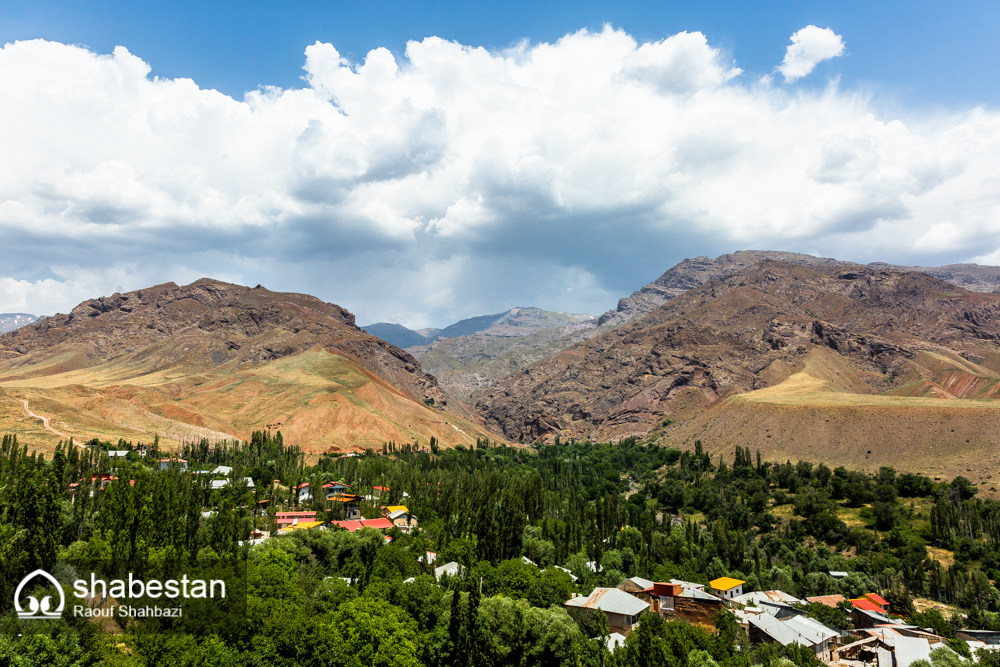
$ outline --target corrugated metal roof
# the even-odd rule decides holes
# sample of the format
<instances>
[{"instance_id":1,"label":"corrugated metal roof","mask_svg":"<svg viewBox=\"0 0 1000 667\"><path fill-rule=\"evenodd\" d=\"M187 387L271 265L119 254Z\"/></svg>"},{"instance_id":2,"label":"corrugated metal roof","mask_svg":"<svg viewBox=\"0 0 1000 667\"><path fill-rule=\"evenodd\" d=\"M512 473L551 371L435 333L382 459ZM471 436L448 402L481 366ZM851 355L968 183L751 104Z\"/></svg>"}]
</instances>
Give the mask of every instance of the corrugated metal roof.
<instances>
[{"instance_id":1,"label":"corrugated metal roof","mask_svg":"<svg viewBox=\"0 0 1000 667\"><path fill-rule=\"evenodd\" d=\"M756 627L775 640L785 646L794 643L798 643L807 646L811 646L814 642L809 642L803 639L795 629L780 621L768 614L761 614L761 615L748 618L748 623Z\"/></svg>"},{"instance_id":2,"label":"corrugated metal roof","mask_svg":"<svg viewBox=\"0 0 1000 667\"><path fill-rule=\"evenodd\" d=\"M653 586L655 582L639 577L633 577L628 580L634 583L642 589L644 590Z\"/></svg>"},{"instance_id":3,"label":"corrugated metal roof","mask_svg":"<svg viewBox=\"0 0 1000 667\"><path fill-rule=\"evenodd\" d=\"M616 588L595 588L588 597L579 597L568 600L565 604L571 606L592 609L599 609L605 612L627 615L635 615L649 609L649 604L638 598Z\"/></svg>"},{"instance_id":4,"label":"corrugated metal roof","mask_svg":"<svg viewBox=\"0 0 1000 667\"><path fill-rule=\"evenodd\" d=\"M770 591L757 591L744 594L733 598L733 601L742 604L756 604L762 602L776 602L785 604L798 603L803 601L791 595L779 590L772 590Z\"/></svg>"},{"instance_id":5,"label":"corrugated metal roof","mask_svg":"<svg viewBox=\"0 0 1000 667\"><path fill-rule=\"evenodd\" d=\"M795 616L784 621L785 624L791 627L801 635L812 640L813 645L833 638L839 636L838 632L813 619L807 617Z\"/></svg>"}]
</instances>

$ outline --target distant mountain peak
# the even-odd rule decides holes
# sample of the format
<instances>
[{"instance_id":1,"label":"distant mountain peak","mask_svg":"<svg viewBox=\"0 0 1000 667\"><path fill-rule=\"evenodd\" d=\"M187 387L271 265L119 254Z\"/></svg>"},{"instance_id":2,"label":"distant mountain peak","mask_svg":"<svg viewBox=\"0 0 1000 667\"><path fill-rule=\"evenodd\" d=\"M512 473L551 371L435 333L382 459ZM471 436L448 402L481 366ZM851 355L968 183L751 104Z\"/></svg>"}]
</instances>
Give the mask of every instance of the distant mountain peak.
<instances>
[{"instance_id":1,"label":"distant mountain peak","mask_svg":"<svg viewBox=\"0 0 1000 667\"><path fill-rule=\"evenodd\" d=\"M25 313L2 313L0 316L0 334L9 332L28 325L33 324L39 321L40 317Z\"/></svg>"}]
</instances>

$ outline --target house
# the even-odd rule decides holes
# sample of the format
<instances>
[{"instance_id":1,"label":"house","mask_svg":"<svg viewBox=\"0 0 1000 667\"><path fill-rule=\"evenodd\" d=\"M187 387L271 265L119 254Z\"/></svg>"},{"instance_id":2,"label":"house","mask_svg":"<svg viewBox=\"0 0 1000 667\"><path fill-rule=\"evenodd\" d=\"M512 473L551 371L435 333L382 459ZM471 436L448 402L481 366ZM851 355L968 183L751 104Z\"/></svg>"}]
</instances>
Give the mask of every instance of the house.
<instances>
[{"instance_id":1,"label":"house","mask_svg":"<svg viewBox=\"0 0 1000 667\"><path fill-rule=\"evenodd\" d=\"M852 623L856 629L872 628L880 625L891 624L892 620L882 614L874 604L865 599L862 604L855 600L851 600L854 607L849 613Z\"/></svg>"},{"instance_id":2,"label":"house","mask_svg":"<svg viewBox=\"0 0 1000 667\"><path fill-rule=\"evenodd\" d=\"M612 653L618 648L625 645L626 637L620 633L614 632L608 636L607 645L608 651Z\"/></svg>"},{"instance_id":3,"label":"house","mask_svg":"<svg viewBox=\"0 0 1000 667\"><path fill-rule=\"evenodd\" d=\"M385 518L379 518L375 519L362 519L360 522L363 527L375 528L384 532L393 528L394 526L391 521Z\"/></svg>"},{"instance_id":4,"label":"house","mask_svg":"<svg viewBox=\"0 0 1000 667\"><path fill-rule=\"evenodd\" d=\"M733 598L733 602L739 604L756 606L760 602L769 602L787 605L797 604L801 604L803 601L791 595L779 590L772 590L770 591L756 591L740 595Z\"/></svg>"},{"instance_id":5,"label":"house","mask_svg":"<svg viewBox=\"0 0 1000 667\"><path fill-rule=\"evenodd\" d=\"M294 511L290 512L276 512L275 519L278 528L296 524L300 522L315 521L316 511Z\"/></svg>"},{"instance_id":6,"label":"house","mask_svg":"<svg viewBox=\"0 0 1000 667\"><path fill-rule=\"evenodd\" d=\"M862 597L868 600L880 608L883 613L889 613L889 602L876 593L867 593Z\"/></svg>"},{"instance_id":7,"label":"house","mask_svg":"<svg viewBox=\"0 0 1000 667\"><path fill-rule=\"evenodd\" d=\"M721 577L714 580L709 583L710 590L709 592L728 602L734 598L743 594L742 585L747 582L728 577Z\"/></svg>"},{"instance_id":8,"label":"house","mask_svg":"<svg viewBox=\"0 0 1000 667\"><path fill-rule=\"evenodd\" d=\"M806 602L811 603L817 603L836 608L843 602L846 602L846 598L838 593L833 595L815 596L806 598Z\"/></svg>"},{"instance_id":9,"label":"house","mask_svg":"<svg viewBox=\"0 0 1000 667\"><path fill-rule=\"evenodd\" d=\"M437 557L437 553L435 552L426 551L425 553L424 562L427 564L433 564Z\"/></svg>"},{"instance_id":10,"label":"house","mask_svg":"<svg viewBox=\"0 0 1000 667\"><path fill-rule=\"evenodd\" d=\"M409 513L409 510L404 506L392 506L387 508L383 508L383 515L393 523L398 528L403 532L408 532L417 525L416 517ZM384 512L388 509L388 513Z\"/></svg>"},{"instance_id":11,"label":"house","mask_svg":"<svg viewBox=\"0 0 1000 667\"><path fill-rule=\"evenodd\" d=\"M278 529L278 534L282 535L289 534L297 530L301 530L315 528L323 529L324 521L300 521Z\"/></svg>"},{"instance_id":12,"label":"house","mask_svg":"<svg viewBox=\"0 0 1000 667\"><path fill-rule=\"evenodd\" d=\"M145 457L149 451L150 445L146 444L139 444L136 451L140 457Z\"/></svg>"},{"instance_id":13,"label":"house","mask_svg":"<svg viewBox=\"0 0 1000 667\"><path fill-rule=\"evenodd\" d=\"M440 582L441 577L445 575L452 577L459 576L461 568L457 562L452 561L434 569L434 577Z\"/></svg>"},{"instance_id":14,"label":"house","mask_svg":"<svg viewBox=\"0 0 1000 667\"><path fill-rule=\"evenodd\" d=\"M835 649L833 653L834 659L863 661L868 664L888 665L894 667L907 667L918 660L929 660L932 643L927 637L909 636L905 626L889 626L862 630L859 634L864 638L852 643ZM938 640L937 635L922 633ZM941 643L934 640L934 644Z\"/></svg>"},{"instance_id":15,"label":"house","mask_svg":"<svg viewBox=\"0 0 1000 667\"><path fill-rule=\"evenodd\" d=\"M232 472L232 467L228 466L224 466L220 465L215 468L211 473L211 475L228 477Z\"/></svg>"},{"instance_id":16,"label":"house","mask_svg":"<svg viewBox=\"0 0 1000 667\"><path fill-rule=\"evenodd\" d=\"M829 571L828 573L832 578L837 579L844 579L848 577L849 573L844 571Z\"/></svg>"},{"instance_id":17,"label":"house","mask_svg":"<svg viewBox=\"0 0 1000 667\"><path fill-rule=\"evenodd\" d=\"M576 596L565 602L564 606L570 609L594 610L599 608L605 615L611 632L618 632L627 637L637 624L641 613L650 610L649 604L630 594L615 588L596 588L587 596Z\"/></svg>"},{"instance_id":18,"label":"house","mask_svg":"<svg viewBox=\"0 0 1000 667\"><path fill-rule=\"evenodd\" d=\"M961 629L956 632L957 637L967 642L972 641L978 641L991 646L1000 646L1000 631L986 630L981 630Z\"/></svg>"},{"instance_id":19,"label":"house","mask_svg":"<svg viewBox=\"0 0 1000 667\"><path fill-rule=\"evenodd\" d=\"M687 620L691 624L713 629L716 615L726 605L722 599L704 591L704 585L673 579L668 584L657 582L654 586L653 593L660 598L660 613L669 619L680 618Z\"/></svg>"},{"instance_id":20,"label":"house","mask_svg":"<svg viewBox=\"0 0 1000 667\"><path fill-rule=\"evenodd\" d=\"M374 496L378 497L385 493L390 493L390 487L380 486L373 486L372 488Z\"/></svg>"},{"instance_id":21,"label":"house","mask_svg":"<svg viewBox=\"0 0 1000 667\"><path fill-rule=\"evenodd\" d=\"M130 450L108 450L107 453L108 457L114 462L125 459Z\"/></svg>"},{"instance_id":22,"label":"house","mask_svg":"<svg viewBox=\"0 0 1000 667\"><path fill-rule=\"evenodd\" d=\"M308 482L304 482L299 484L297 488L298 499L299 503L311 499L310 489L309 491L310 484Z\"/></svg>"},{"instance_id":23,"label":"house","mask_svg":"<svg viewBox=\"0 0 1000 667\"><path fill-rule=\"evenodd\" d=\"M326 492L326 497L328 500L333 499L334 496L344 494L349 492L351 488L350 486L339 482L331 482L323 485Z\"/></svg>"},{"instance_id":24,"label":"house","mask_svg":"<svg viewBox=\"0 0 1000 667\"><path fill-rule=\"evenodd\" d=\"M773 590L771 591L757 591L741 595L732 599L733 604L757 608L763 613L767 613L781 620L796 616L803 616L807 614L791 605L796 604L802 604L801 600L782 591Z\"/></svg>"},{"instance_id":25,"label":"house","mask_svg":"<svg viewBox=\"0 0 1000 667\"><path fill-rule=\"evenodd\" d=\"M175 458L165 458L159 460L159 470L167 470L172 463L176 463L182 471L186 471L188 467L188 463L185 459Z\"/></svg>"},{"instance_id":26,"label":"house","mask_svg":"<svg viewBox=\"0 0 1000 667\"><path fill-rule=\"evenodd\" d=\"M360 520L343 520L339 521L331 521L331 525L345 529L352 533L356 532L364 527Z\"/></svg>"},{"instance_id":27,"label":"house","mask_svg":"<svg viewBox=\"0 0 1000 667\"><path fill-rule=\"evenodd\" d=\"M329 498L333 502L341 503L344 508L344 515L349 520L359 520L362 518L360 506L361 500L359 496L351 494L338 494Z\"/></svg>"},{"instance_id":28,"label":"house","mask_svg":"<svg viewBox=\"0 0 1000 667\"><path fill-rule=\"evenodd\" d=\"M752 642L772 642L787 646L794 643L812 649L817 658L825 662L830 660L832 642L840 633L812 619L800 616L796 616L783 621L768 613L748 616L748 634Z\"/></svg>"},{"instance_id":29,"label":"house","mask_svg":"<svg viewBox=\"0 0 1000 667\"><path fill-rule=\"evenodd\" d=\"M217 490L225 487L230 484L230 480L226 479L218 479L210 481L210 488L213 490ZM248 489L254 488L254 483L251 477L245 477L244 480L246 483Z\"/></svg>"},{"instance_id":30,"label":"house","mask_svg":"<svg viewBox=\"0 0 1000 667\"><path fill-rule=\"evenodd\" d=\"M652 595L645 592L654 586L654 582L640 577L633 577L622 582L615 587L619 589L649 602Z\"/></svg>"}]
</instances>

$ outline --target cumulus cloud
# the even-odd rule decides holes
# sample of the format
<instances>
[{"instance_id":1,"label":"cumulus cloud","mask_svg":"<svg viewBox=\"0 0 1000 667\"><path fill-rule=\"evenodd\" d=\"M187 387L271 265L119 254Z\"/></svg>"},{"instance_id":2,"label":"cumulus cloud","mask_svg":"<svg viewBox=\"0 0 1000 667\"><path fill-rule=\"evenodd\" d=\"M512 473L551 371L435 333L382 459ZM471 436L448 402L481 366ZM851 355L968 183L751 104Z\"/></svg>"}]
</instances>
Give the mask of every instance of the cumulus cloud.
<instances>
[{"instance_id":1,"label":"cumulus cloud","mask_svg":"<svg viewBox=\"0 0 1000 667\"><path fill-rule=\"evenodd\" d=\"M777 67L778 71L782 73L786 82L793 82L811 73L817 64L826 60L841 56L846 48L842 37L829 28L820 28L814 25L808 25L790 36L792 44L788 46L782 64Z\"/></svg>"},{"instance_id":2,"label":"cumulus cloud","mask_svg":"<svg viewBox=\"0 0 1000 667\"><path fill-rule=\"evenodd\" d=\"M932 262L988 255L1000 246L1000 186L993 167L1000 144L1000 114L980 108L947 116L886 117L868 97L837 89L792 94L763 80L748 81L701 32L683 33L645 44L610 26L599 32L578 31L557 41L493 52L432 37L408 43L404 59L378 48L356 63L323 42L305 48L305 86L290 90L263 87L237 100L184 79L154 79L148 65L122 47L105 56L74 46L38 40L7 44L0 52L0 125L17 129L0 135L0 232L5 262L0 271L0 309L41 313L64 311L84 298L172 280L181 283L203 275L315 294L357 312L360 323L391 319L417 328L522 305L597 314L684 257L758 247L813 251L847 259ZM793 36L786 77L818 63L816 44L811 26Z\"/></svg>"}]
</instances>

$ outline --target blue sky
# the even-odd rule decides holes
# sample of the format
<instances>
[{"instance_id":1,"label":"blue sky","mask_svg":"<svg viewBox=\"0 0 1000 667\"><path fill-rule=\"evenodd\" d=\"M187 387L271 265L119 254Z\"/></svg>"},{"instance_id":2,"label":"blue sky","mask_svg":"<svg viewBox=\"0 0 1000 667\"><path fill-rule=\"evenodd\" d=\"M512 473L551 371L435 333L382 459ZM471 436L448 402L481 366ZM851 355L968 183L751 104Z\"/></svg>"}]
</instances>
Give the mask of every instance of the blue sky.
<instances>
[{"instance_id":1,"label":"blue sky","mask_svg":"<svg viewBox=\"0 0 1000 667\"><path fill-rule=\"evenodd\" d=\"M200 86L239 96L261 84L299 88L304 47L318 40L333 43L341 53L360 60L372 48L386 47L399 57L408 41L435 36L493 50L506 48L522 40L552 41L581 28L599 30L606 22L624 29L639 41L654 41L683 30L705 32L712 44L725 50L749 73L767 73L781 60L788 35L808 24L832 28L848 42L848 56L821 66L841 76L844 86L876 86L904 103L945 107L1000 104L1000 3L975 0L949 3L921 1L787 2L351 2L329 1L219 3L182 0L174 2L58 2L9 0L0 7L0 42L38 38L85 45L104 54L121 44L153 66L152 75L193 78Z\"/></svg>"},{"instance_id":2,"label":"blue sky","mask_svg":"<svg viewBox=\"0 0 1000 667\"><path fill-rule=\"evenodd\" d=\"M0 6L0 128L0 245L8 250L0 274L0 312L63 313L84 299L169 281L185 283L203 276L319 296L356 312L360 322L395 321L417 329L520 306L599 314L683 258L752 248L797 251L862 262L938 265L966 261L1000 264L1000 109L1000 4L983 2L699 3L368 3L8 2Z\"/></svg>"}]
</instances>

